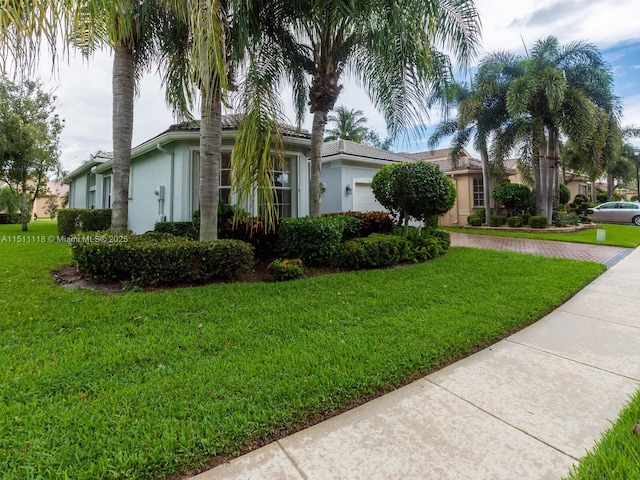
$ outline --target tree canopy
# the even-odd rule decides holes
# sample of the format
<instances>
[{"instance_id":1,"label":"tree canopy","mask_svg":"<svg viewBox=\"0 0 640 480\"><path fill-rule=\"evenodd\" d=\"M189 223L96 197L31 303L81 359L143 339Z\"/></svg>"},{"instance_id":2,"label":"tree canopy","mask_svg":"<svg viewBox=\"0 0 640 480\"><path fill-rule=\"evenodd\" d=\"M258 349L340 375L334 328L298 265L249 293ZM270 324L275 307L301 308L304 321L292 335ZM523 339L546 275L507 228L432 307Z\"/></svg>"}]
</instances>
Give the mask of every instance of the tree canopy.
<instances>
[{"instance_id":1,"label":"tree canopy","mask_svg":"<svg viewBox=\"0 0 640 480\"><path fill-rule=\"evenodd\" d=\"M0 177L15 193L19 199L19 207L22 217L22 229L26 231L34 199L47 188L47 173L54 172L59 166L59 137L63 127L63 122L55 112L55 97L43 91L41 85L31 80L16 84L5 80L0 83Z\"/></svg>"},{"instance_id":2,"label":"tree canopy","mask_svg":"<svg viewBox=\"0 0 640 480\"><path fill-rule=\"evenodd\" d=\"M438 167L424 162L409 162L405 163L396 163L385 166L374 175L371 185L375 197L383 206L395 214L399 214L404 223L406 236L408 229L408 222L410 218L420 221L427 221L432 217L446 213L453 207L456 197L456 190L454 185Z\"/></svg>"}]
</instances>

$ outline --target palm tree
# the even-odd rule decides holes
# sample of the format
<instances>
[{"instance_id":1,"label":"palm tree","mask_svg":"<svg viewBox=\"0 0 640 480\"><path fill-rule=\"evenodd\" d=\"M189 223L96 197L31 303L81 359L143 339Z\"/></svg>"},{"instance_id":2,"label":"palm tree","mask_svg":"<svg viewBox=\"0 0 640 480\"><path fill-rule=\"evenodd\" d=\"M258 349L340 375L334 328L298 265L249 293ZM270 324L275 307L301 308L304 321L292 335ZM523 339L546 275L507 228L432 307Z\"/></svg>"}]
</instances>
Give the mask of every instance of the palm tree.
<instances>
[{"instance_id":1,"label":"palm tree","mask_svg":"<svg viewBox=\"0 0 640 480\"><path fill-rule=\"evenodd\" d=\"M149 70L158 56L158 25L169 17L171 12L162 0L84 0L78 2L72 12L73 20L70 41L88 56L96 49L106 46L113 49L114 57L112 75L113 108L112 114L113 168L113 195L111 228L114 233L125 233L128 228L128 204L132 137L134 116L133 109L136 84L142 73Z\"/></svg>"},{"instance_id":2,"label":"palm tree","mask_svg":"<svg viewBox=\"0 0 640 480\"><path fill-rule=\"evenodd\" d=\"M615 134L620 108L617 100L612 93L612 76L610 68L594 45L583 42L573 42L562 48L554 36L536 42L529 58L520 58L513 56L500 68L521 69L522 73L509 84L506 93L506 104L510 119L499 134L496 149L503 154L518 145L522 148L522 157L531 163L536 194L536 207L538 214L551 219L553 206L554 192L559 182L558 170L561 135L565 135L575 151L592 161L594 167L615 153Z\"/></svg>"},{"instance_id":3,"label":"palm tree","mask_svg":"<svg viewBox=\"0 0 640 480\"><path fill-rule=\"evenodd\" d=\"M504 158L499 154L495 155L493 163L490 158L489 143L492 133L500 130L508 121L508 116L504 94L509 81L515 78L515 72L508 69L495 68L496 65L509 65L509 54L497 53L488 57L482 62L471 86L463 83L454 83L447 91L436 92L431 100L431 104L443 103L448 108L454 107L457 111L457 117L448 118L448 111L445 111L445 119L437 125L429 140L429 148L435 148L444 138L452 137L449 157L452 165L457 166L461 154L465 146L472 142L475 149L480 153L483 179L483 197L485 208L485 223L490 224L490 174L492 170L497 178L502 178Z\"/></svg>"},{"instance_id":4,"label":"palm tree","mask_svg":"<svg viewBox=\"0 0 640 480\"><path fill-rule=\"evenodd\" d=\"M300 99L306 93L310 110L313 115L311 149L310 213L312 217L320 216L321 198L321 151L326 123L342 89L341 81L345 70L356 77L384 116L392 137L414 123L421 123L421 118L426 110L426 98L436 83L449 81L451 74L449 57L438 49L445 48L464 66L474 54L479 39L480 27L478 14L471 0L429 2L417 0L402 0L393 2L374 0L357 2L350 0L298 0L287 3L283 14L291 21L293 31L305 51L296 60L310 78L307 83L297 75L294 87L295 102L298 107L305 105Z\"/></svg>"},{"instance_id":5,"label":"palm tree","mask_svg":"<svg viewBox=\"0 0 640 480\"><path fill-rule=\"evenodd\" d=\"M360 143L367 133L369 129L365 126L368 121L361 110L348 109L342 105L335 108L335 115L328 115L327 121L335 124L334 128L327 130L325 141L344 139L354 141Z\"/></svg>"},{"instance_id":6,"label":"palm tree","mask_svg":"<svg viewBox=\"0 0 640 480\"><path fill-rule=\"evenodd\" d=\"M282 2L254 0L250 2L233 1L212 3L203 1L193 0L187 3L176 1L173 7L187 28L174 30L165 35L163 51L167 52L162 61L168 102L176 112L185 115L193 104L195 90L200 90L201 101L200 140L200 240L207 241L217 238L217 218L220 154L222 131L222 103L229 105L229 90L237 90L242 114L239 118L239 132L233 152L231 169L232 189L237 195L238 204L251 203L255 192L267 225L275 224L275 204L271 178L274 162L283 160L282 140L279 126L283 124L277 84L293 70L284 66L285 60L295 44L279 22ZM283 48L283 42L289 42L289 48Z\"/></svg>"}]
</instances>

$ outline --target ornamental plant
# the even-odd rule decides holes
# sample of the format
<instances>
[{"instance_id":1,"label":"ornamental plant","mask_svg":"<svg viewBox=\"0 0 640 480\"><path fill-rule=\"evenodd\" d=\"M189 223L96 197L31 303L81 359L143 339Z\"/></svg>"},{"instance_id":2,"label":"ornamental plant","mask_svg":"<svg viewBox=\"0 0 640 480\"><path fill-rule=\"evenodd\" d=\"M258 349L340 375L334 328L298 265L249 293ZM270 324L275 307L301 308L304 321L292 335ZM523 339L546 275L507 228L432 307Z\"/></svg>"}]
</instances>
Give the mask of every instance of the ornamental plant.
<instances>
[{"instance_id":1,"label":"ornamental plant","mask_svg":"<svg viewBox=\"0 0 640 480\"><path fill-rule=\"evenodd\" d=\"M285 281L300 278L304 273L304 267L302 259L276 259L269 264L267 268L268 273L271 275L273 281Z\"/></svg>"},{"instance_id":2,"label":"ornamental plant","mask_svg":"<svg viewBox=\"0 0 640 480\"><path fill-rule=\"evenodd\" d=\"M405 228L405 239L408 234L408 222L410 218L420 221L428 221L432 217L444 214L453 207L456 197L456 190L454 185L438 167L424 162L387 164L374 175L371 185L376 198L382 205L393 213L398 213L403 221Z\"/></svg>"}]
</instances>

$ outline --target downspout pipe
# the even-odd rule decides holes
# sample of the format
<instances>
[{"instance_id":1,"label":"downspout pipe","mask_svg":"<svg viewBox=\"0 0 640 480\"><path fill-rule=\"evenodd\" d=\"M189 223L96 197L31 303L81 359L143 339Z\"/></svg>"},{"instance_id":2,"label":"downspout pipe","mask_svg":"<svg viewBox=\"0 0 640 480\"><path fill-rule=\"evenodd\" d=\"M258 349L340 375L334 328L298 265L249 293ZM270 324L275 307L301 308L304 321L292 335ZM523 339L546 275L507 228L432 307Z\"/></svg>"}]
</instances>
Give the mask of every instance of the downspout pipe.
<instances>
[{"instance_id":1,"label":"downspout pipe","mask_svg":"<svg viewBox=\"0 0 640 480\"><path fill-rule=\"evenodd\" d=\"M158 151L170 155L170 183L169 206L169 221L173 221L174 205L174 201L175 163L175 155L174 151L166 149L159 143L157 143L156 147Z\"/></svg>"}]
</instances>

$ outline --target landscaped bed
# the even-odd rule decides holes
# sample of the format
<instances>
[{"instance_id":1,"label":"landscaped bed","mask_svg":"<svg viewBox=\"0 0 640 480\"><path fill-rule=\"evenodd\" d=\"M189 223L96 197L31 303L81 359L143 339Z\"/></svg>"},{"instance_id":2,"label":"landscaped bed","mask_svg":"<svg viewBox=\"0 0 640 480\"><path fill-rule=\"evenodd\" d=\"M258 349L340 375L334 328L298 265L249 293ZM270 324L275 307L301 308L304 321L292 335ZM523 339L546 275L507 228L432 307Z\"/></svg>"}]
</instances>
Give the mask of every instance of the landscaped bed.
<instances>
[{"instance_id":1,"label":"landscaped bed","mask_svg":"<svg viewBox=\"0 0 640 480\"><path fill-rule=\"evenodd\" d=\"M70 262L69 245L48 241L57 234L53 222L32 222L28 238L19 232L19 226L0 226L3 281L0 287L0 469L4 478L161 478L238 454L380 394L472 352L536 320L566 300L604 270L604 265L510 253L457 248L430 262L405 267L333 274L280 283L218 283L199 287L106 295L96 291L63 289L56 284L50 273Z\"/></svg>"}]
</instances>

